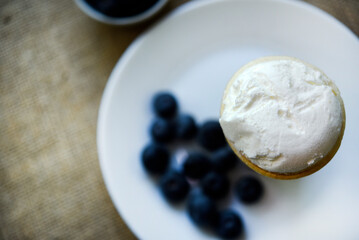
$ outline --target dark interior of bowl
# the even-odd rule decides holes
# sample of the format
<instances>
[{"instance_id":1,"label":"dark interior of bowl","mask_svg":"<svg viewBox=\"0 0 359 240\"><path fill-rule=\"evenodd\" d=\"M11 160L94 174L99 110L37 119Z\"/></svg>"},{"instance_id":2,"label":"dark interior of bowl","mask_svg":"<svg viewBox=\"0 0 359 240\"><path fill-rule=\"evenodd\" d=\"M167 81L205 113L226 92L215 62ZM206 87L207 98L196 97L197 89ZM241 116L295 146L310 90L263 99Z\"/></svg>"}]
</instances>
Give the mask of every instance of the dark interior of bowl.
<instances>
[{"instance_id":1,"label":"dark interior of bowl","mask_svg":"<svg viewBox=\"0 0 359 240\"><path fill-rule=\"evenodd\" d=\"M96 10L110 17L114 17L118 18L125 17L129 17L138 15L144 12L156 4L159 0L85 0L86 3Z\"/></svg>"}]
</instances>

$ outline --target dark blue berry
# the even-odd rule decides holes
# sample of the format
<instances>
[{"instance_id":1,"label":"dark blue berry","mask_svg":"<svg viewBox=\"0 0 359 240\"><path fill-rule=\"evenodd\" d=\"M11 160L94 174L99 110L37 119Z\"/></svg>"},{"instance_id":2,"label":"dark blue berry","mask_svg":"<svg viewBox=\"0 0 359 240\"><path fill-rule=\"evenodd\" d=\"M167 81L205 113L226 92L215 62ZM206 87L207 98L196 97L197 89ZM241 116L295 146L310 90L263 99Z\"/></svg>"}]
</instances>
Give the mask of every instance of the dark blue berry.
<instances>
[{"instance_id":1,"label":"dark blue berry","mask_svg":"<svg viewBox=\"0 0 359 240\"><path fill-rule=\"evenodd\" d=\"M170 121L163 119L159 118L155 120L152 125L150 131L152 137L156 142L163 143L168 143L172 141L174 139L175 135L175 128L174 124Z\"/></svg>"},{"instance_id":2,"label":"dark blue berry","mask_svg":"<svg viewBox=\"0 0 359 240\"><path fill-rule=\"evenodd\" d=\"M160 183L160 188L165 198L169 201L174 203L179 202L185 199L189 191L190 187L190 186L186 179L184 175L178 172L173 170L168 172L161 178Z\"/></svg>"},{"instance_id":3,"label":"dark blue berry","mask_svg":"<svg viewBox=\"0 0 359 240\"><path fill-rule=\"evenodd\" d=\"M187 207L189 215L193 222L198 225L204 227L212 227L216 226L218 219L218 210L214 202L209 198L208 197L201 194L195 194L189 198L188 205Z\"/></svg>"},{"instance_id":4,"label":"dark blue berry","mask_svg":"<svg viewBox=\"0 0 359 240\"><path fill-rule=\"evenodd\" d=\"M153 100L153 105L155 113L160 117L165 118L170 118L174 116L177 112L177 108L178 108L177 102L175 98L171 93L166 92L163 92L156 94Z\"/></svg>"},{"instance_id":5,"label":"dark blue berry","mask_svg":"<svg viewBox=\"0 0 359 240\"><path fill-rule=\"evenodd\" d=\"M205 174L209 172L211 168L211 163L209 159L203 154L198 152L193 152L195 153L190 153L186 158L184 162L183 167L184 174L188 177L192 179L199 179L206 175Z\"/></svg>"},{"instance_id":6,"label":"dark blue berry","mask_svg":"<svg viewBox=\"0 0 359 240\"><path fill-rule=\"evenodd\" d=\"M169 162L170 154L166 147L153 143L145 147L142 153L142 162L144 167L149 173L156 174L160 174L164 173L168 166Z\"/></svg>"},{"instance_id":7,"label":"dark blue berry","mask_svg":"<svg viewBox=\"0 0 359 240\"><path fill-rule=\"evenodd\" d=\"M250 204L258 202L261 198L263 194L264 190L262 184L258 179L251 176L247 176L239 179L235 185L235 193L239 200L243 202L244 203Z\"/></svg>"},{"instance_id":8,"label":"dark blue berry","mask_svg":"<svg viewBox=\"0 0 359 240\"><path fill-rule=\"evenodd\" d=\"M215 172L209 172L201 181L201 187L204 194L205 194L209 197L216 200L224 198L228 193L229 189L230 183L227 177L219 173Z\"/></svg>"},{"instance_id":9,"label":"dark blue berry","mask_svg":"<svg viewBox=\"0 0 359 240\"><path fill-rule=\"evenodd\" d=\"M231 148L227 146L215 151L212 155L212 161L214 170L223 173L225 173L234 168L235 168L236 165L238 161L238 158L232 150Z\"/></svg>"},{"instance_id":10,"label":"dark blue berry","mask_svg":"<svg viewBox=\"0 0 359 240\"><path fill-rule=\"evenodd\" d=\"M218 121L211 120L206 122L199 128L198 139L198 140L201 146L210 151L213 151L222 147L226 145L226 140L220 125Z\"/></svg>"},{"instance_id":11,"label":"dark blue berry","mask_svg":"<svg viewBox=\"0 0 359 240\"><path fill-rule=\"evenodd\" d=\"M243 224L242 220L234 211L230 210L225 210L219 213L217 229L216 230L218 236L224 239L233 239L238 237L242 234L243 230Z\"/></svg>"},{"instance_id":12,"label":"dark blue berry","mask_svg":"<svg viewBox=\"0 0 359 240\"><path fill-rule=\"evenodd\" d=\"M189 140L195 137L195 136L197 132L197 126L195 121L193 117L189 115L181 115L177 117L176 122L176 134L177 138L184 140Z\"/></svg>"}]
</instances>

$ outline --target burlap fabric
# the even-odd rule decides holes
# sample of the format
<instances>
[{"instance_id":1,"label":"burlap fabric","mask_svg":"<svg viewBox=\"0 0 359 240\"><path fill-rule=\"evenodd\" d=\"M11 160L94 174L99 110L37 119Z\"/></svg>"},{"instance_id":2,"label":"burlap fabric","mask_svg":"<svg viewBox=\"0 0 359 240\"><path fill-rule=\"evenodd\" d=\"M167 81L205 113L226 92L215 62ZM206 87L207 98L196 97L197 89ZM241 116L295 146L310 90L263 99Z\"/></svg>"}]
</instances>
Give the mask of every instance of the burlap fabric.
<instances>
[{"instance_id":1,"label":"burlap fabric","mask_svg":"<svg viewBox=\"0 0 359 240\"><path fill-rule=\"evenodd\" d=\"M117 60L133 39L146 29L150 24L127 28L112 27L98 23L84 15L71 0L60 1L54 0L33 1L27 0L0 0L0 170L0 239L135 239L114 208L104 185L99 167L96 148L96 126L99 103L108 77ZM306 0L328 12L343 22L357 34L359 34L359 0ZM187 0L172 0L163 15Z\"/></svg>"}]
</instances>

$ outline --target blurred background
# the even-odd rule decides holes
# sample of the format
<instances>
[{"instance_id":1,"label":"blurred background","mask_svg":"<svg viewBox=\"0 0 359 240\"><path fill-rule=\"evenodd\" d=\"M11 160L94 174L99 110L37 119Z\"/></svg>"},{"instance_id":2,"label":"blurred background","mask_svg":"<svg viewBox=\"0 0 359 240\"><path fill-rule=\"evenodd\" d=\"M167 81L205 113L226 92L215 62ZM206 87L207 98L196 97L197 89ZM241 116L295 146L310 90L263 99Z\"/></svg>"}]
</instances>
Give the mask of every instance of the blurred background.
<instances>
[{"instance_id":1,"label":"blurred background","mask_svg":"<svg viewBox=\"0 0 359 240\"><path fill-rule=\"evenodd\" d=\"M135 239L115 209L106 190L100 171L96 147L96 129L98 110L103 91L111 71L121 55L136 37L187 0L170 0L163 10L154 18L139 25L122 27L108 25L95 21L84 14L72 0L59 1L53 0L0 0L0 203L0 239ZM358 36L359 32L359 0L305 0L324 10L345 24Z\"/></svg>"}]
</instances>

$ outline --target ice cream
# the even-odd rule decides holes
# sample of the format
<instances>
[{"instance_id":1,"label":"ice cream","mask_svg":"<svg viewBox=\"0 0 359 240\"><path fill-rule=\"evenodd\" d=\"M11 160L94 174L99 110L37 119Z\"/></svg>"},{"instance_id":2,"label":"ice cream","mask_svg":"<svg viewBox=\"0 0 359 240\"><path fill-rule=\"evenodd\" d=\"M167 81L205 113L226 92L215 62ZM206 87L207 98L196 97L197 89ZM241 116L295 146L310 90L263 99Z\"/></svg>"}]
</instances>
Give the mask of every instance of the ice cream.
<instances>
[{"instance_id":1,"label":"ice cream","mask_svg":"<svg viewBox=\"0 0 359 240\"><path fill-rule=\"evenodd\" d=\"M300 60L289 57L266 57L254 61L241 68L232 78L226 88L222 101L220 123L225 136L232 148L241 158L248 165L259 172L268 176L279 178L295 178L307 175L321 168L332 158L339 147L344 130L345 122L345 115L344 106L338 89L332 81L321 71L315 67Z\"/></svg>"}]
</instances>

